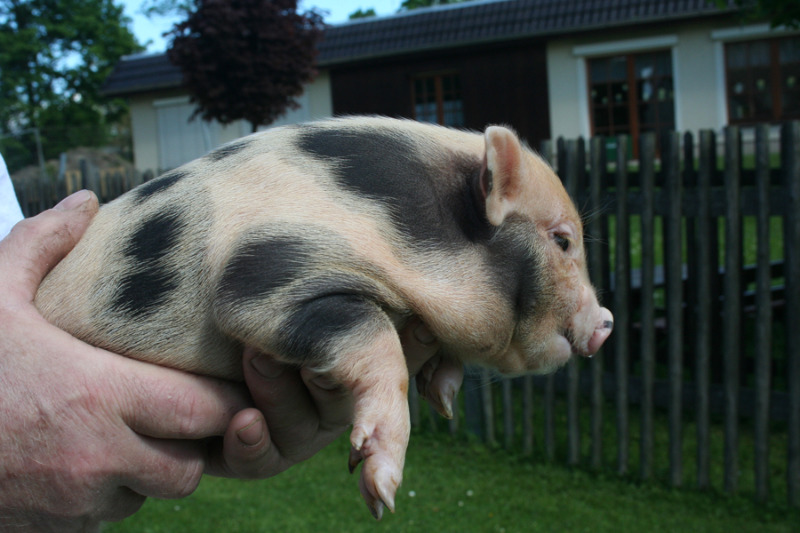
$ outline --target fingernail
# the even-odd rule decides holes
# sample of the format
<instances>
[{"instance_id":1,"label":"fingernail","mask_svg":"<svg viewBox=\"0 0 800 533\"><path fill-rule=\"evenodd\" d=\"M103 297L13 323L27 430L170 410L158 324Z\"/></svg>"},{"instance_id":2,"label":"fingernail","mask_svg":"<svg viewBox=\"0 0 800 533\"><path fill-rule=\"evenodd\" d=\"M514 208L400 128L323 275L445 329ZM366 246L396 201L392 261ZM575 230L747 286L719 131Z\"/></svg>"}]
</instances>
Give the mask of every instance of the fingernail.
<instances>
[{"instance_id":1,"label":"fingernail","mask_svg":"<svg viewBox=\"0 0 800 533\"><path fill-rule=\"evenodd\" d=\"M340 386L340 384L327 375L320 375L310 380L310 383L321 389L330 391L338 389Z\"/></svg>"},{"instance_id":2,"label":"fingernail","mask_svg":"<svg viewBox=\"0 0 800 533\"><path fill-rule=\"evenodd\" d=\"M237 431L237 436L242 444L246 446L256 446L263 440L264 434L264 425L260 418L259 418L243 428Z\"/></svg>"},{"instance_id":3,"label":"fingernail","mask_svg":"<svg viewBox=\"0 0 800 533\"><path fill-rule=\"evenodd\" d=\"M78 208L90 200L92 195L91 191L85 190L81 190L65 198L54 207L55 210L64 211L70 211Z\"/></svg>"},{"instance_id":4,"label":"fingernail","mask_svg":"<svg viewBox=\"0 0 800 533\"><path fill-rule=\"evenodd\" d=\"M283 373L285 369L284 365L265 355L260 354L251 359L251 366L255 369L257 373L266 378L273 379L280 377Z\"/></svg>"},{"instance_id":5,"label":"fingernail","mask_svg":"<svg viewBox=\"0 0 800 533\"><path fill-rule=\"evenodd\" d=\"M421 343L426 345L431 344L436 341L436 339L429 330L424 324L420 324L414 331L414 335L417 340Z\"/></svg>"}]
</instances>

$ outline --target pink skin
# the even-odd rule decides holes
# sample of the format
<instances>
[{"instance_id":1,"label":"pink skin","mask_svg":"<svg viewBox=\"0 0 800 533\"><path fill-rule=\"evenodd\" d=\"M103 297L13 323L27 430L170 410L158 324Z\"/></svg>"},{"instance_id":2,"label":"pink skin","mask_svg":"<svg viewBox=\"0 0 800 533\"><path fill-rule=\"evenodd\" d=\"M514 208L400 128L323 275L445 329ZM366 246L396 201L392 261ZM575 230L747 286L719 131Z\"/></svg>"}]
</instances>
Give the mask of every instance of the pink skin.
<instances>
[{"instance_id":1,"label":"pink skin","mask_svg":"<svg viewBox=\"0 0 800 533\"><path fill-rule=\"evenodd\" d=\"M565 362L573 354L590 357L597 352L613 330L613 315L608 309L600 306L594 291L589 282L585 264L582 232L569 218L575 218L575 214L566 215L557 211L555 217L556 222L550 222L547 234L551 242L560 247L559 243L566 240L569 244L567 251L558 250L557 255L562 255L565 260L564 267L570 271L569 279L574 277L580 280L578 286L577 310L565 325L565 331L559 333L551 346L554 359ZM565 216L568 220L564 221Z\"/></svg>"},{"instance_id":2,"label":"pink skin","mask_svg":"<svg viewBox=\"0 0 800 533\"><path fill-rule=\"evenodd\" d=\"M573 316L568 326L568 330L573 332L573 341L571 345L572 351L579 355L590 357L597 352L613 330L613 314L606 308L600 307L592 289L588 285L582 284L578 312Z\"/></svg>"}]
</instances>

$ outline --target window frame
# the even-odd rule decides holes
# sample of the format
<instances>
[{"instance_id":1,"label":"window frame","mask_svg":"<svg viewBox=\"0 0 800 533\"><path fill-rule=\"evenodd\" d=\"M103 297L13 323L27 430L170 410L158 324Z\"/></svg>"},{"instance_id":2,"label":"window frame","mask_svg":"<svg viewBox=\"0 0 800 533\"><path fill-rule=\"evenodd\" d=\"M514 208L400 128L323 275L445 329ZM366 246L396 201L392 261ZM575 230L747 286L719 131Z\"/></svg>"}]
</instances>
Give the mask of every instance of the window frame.
<instances>
[{"instance_id":1,"label":"window frame","mask_svg":"<svg viewBox=\"0 0 800 533\"><path fill-rule=\"evenodd\" d=\"M643 120L640 114L640 107L645 101L641 100L638 93L638 82L644 79L637 77L636 60L641 57L656 54L664 54L668 61L670 73L671 94L670 98L672 121L655 120L653 130L657 133L663 129L660 125L665 124L672 130L676 129L678 121L676 76L672 46L650 48L642 50L607 50L608 53L584 57L586 88L587 92L586 96L590 136L600 135L611 138L620 135L628 135L630 148L633 157L638 157L639 149L639 138L641 134ZM624 107L627 113L627 132L615 132L613 128L618 127L613 120L609 120L608 132L597 133L596 110L600 108L595 103L593 97L593 88L600 84L593 83L592 74L592 62L604 60L612 60L616 58L624 58L625 64L625 77L624 82L627 86L627 101ZM605 105L610 117L613 117L613 101ZM605 82L608 87L612 87L615 82L611 80ZM609 99L613 96L609 88ZM666 77L661 76L654 79L661 79ZM652 105L659 105L657 101Z\"/></svg>"},{"instance_id":2,"label":"window frame","mask_svg":"<svg viewBox=\"0 0 800 533\"><path fill-rule=\"evenodd\" d=\"M723 62L725 105L728 123L732 125L749 126L761 123L777 123L800 119L800 105L796 114L788 115L784 112L784 102L781 88L782 76L782 66L780 60L780 46L781 42L793 39L800 41L800 35L794 34L771 37L764 37L742 40L730 40L723 43ZM729 63L731 48L735 46L747 46L748 53L752 46L761 43L769 44L769 64L766 68L769 72L769 94L771 102L771 109L770 116L761 116L751 113L742 118L735 118L733 108L735 101L733 97L732 78L731 72L737 70L746 70L749 81L756 67L748 64L746 68L738 69L731 69ZM754 108L755 91L749 90L747 93L750 110ZM800 67L800 61L791 64Z\"/></svg>"},{"instance_id":3,"label":"window frame","mask_svg":"<svg viewBox=\"0 0 800 533\"><path fill-rule=\"evenodd\" d=\"M457 127L463 127L466 122L464 110L464 102L463 95L461 91L461 81L459 72L451 70L443 71L429 72L414 74L410 79L412 116L415 120L422 121L417 112L418 99L417 83L424 80L432 80L434 84L434 100L426 100L426 103L434 102L436 107L436 124ZM456 101L460 102L460 123L454 124L446 122L447 111L444 104L451 101ZM453 78L456 80L458 89L457 94L458 98L453 100L445 100L445 78ZM423 121L430 122L428 119Z\"/></svg>"}]
</instances>

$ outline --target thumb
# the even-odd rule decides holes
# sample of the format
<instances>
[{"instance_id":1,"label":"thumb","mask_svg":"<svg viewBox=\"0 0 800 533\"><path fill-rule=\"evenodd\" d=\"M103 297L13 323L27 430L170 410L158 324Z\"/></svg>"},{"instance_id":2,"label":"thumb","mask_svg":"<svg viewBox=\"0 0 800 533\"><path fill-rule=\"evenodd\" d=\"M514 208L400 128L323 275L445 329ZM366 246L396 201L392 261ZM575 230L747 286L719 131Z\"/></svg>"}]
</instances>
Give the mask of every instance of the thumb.
<instances>
[{"instance_id":1,"label":"thumb","mask_svg":"<svg viewBox=\"0 0 800 533\"><path fill-rule=\"evenodd\" d=\"M19 222L0 243L0 268L5 274L0 284L5 286L3 293L9 295L14 294L31 302L41 281L47 274L76 244L83 234L99 208L97 198L91 191L82 190L64 199L54 208L43 212L36 216Z\"/></svg>"}]
</instances>

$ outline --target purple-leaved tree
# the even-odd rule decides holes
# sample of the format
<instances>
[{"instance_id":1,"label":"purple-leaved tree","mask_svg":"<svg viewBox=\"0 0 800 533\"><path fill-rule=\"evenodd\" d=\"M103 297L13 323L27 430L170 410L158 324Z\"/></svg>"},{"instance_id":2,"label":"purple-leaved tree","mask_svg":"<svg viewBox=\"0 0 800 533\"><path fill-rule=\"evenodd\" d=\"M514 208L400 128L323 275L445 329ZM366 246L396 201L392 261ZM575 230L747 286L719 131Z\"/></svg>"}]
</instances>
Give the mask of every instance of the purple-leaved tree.
<instances>
[{"instance_id":1,"label":"purple-leaved tree","mask_svg":"<svg viewBox=\"0 0 800 533\"><path fill-rule=\"evenodd\" d=\"M324 25L321 14L313 10L298 14L296 0L195 0L186 20L176 25L168 35L171 40L167 53L170 60L182 70L185 83L197 108L193 116L226 124L241 119L247 120L255 132L260 125L269 125L288 109L298 107L295 98L302 94L305 85L315 77L316 46L323 34Z\"/></svg>"}]
</instances>

